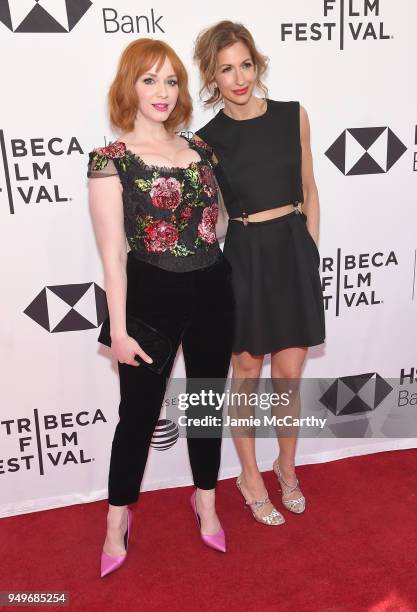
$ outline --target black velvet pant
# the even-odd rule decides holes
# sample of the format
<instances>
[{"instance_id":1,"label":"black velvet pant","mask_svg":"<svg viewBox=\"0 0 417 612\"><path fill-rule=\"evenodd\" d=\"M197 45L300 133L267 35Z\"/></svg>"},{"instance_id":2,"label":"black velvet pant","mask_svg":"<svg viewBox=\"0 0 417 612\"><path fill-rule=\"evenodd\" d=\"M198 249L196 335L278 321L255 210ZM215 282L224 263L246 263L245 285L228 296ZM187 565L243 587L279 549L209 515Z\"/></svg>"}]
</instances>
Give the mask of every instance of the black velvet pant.
<instances>
[{"instance_id":1,"label":"black velvet pant","mask_svg":"<svg viewBox=\"0 0 417 612\"><path fill-rule=\"evenodd\" d=\"M163 372L159 375L143 366L136 367L119 363L120 393L119 418L112 445L108 487L109 504L121 506L137 501L153 433L158 420L167 384L178 347L182 344L187 379L205 378L226 379L232 351L234 310L230 265L222 254L217 262L210 267L189 272L171 272L140 261L129 252L127 267L127 311L141 319L170 338L173 348L173 353ZM216 485L220 463L221 437L187 437L188 452L195 486L202 489L212 489Z\"/></svg>"}]
</instances>

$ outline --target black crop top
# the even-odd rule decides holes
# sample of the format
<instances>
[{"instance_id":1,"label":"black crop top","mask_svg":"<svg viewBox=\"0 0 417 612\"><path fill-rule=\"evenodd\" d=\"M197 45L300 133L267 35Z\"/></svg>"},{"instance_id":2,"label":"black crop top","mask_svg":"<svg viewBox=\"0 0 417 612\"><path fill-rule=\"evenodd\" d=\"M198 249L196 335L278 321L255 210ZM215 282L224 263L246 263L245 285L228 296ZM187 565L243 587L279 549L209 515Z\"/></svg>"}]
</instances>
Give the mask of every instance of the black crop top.
<instances>
[{"instance_id":1,"label":"black crop top","mask_svg":"<svg viewBox=\"0 0 417 612\"><path fill-rule=\"evenodd\" d=\"M137 155L127 149L123 142L115 142L104 148L97 148L89 154L88 177L92 178L118 175L123 187L124 226L127 240L134 256L141 260L170 271L184 272L206 267L213 264L221 254L215 231L218 212L217 187L211 162L212 150L205 144L193 139L186 139L190 147L198 152L200 160L189 164L186 168L176 167L171 168L148 165Z\"/></svg>"},{"instance_id":2,"label":"black crop top","mask_svg":"<svg viewBox=\"0 0 417 612\"><path fill-rule=\"evenodd\" d=\"M282 102L267 99L267 111L261 116L245 120L236 120L229 117L222 110L205 126L196 132L199 137L211 146L218 161L215 171L229 217L241 217L243 213L251 214L292 203L296 205L303 200L301 165L300 121L300 106L298 102Z\"/></svg>"}]
</instances>

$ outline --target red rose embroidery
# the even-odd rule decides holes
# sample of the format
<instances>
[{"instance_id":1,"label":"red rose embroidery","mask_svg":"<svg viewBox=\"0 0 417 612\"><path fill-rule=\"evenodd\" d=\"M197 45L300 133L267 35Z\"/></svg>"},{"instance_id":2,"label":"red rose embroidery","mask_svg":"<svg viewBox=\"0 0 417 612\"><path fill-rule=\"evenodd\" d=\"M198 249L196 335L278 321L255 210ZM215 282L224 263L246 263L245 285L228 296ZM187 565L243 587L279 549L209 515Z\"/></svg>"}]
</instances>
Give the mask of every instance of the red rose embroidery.
<instances>
[{"instance_id":1,"label":"red rose embroidery","mask_svg":"<svg viewBox=\"0 0 417 612\"><path fill-rule=\"evenodd\" d=\"M201 165L199 169L199 173L201 184L202 182L203 189L207 196L212 197L216 192L217 187L212 170L206 165Z\"/></svg>"},{"instance_id":2,"label":"red rose embroidery","mask_svg":"<svg viewBox=\"0 0 417 612\"><path fill-rule=\"evenodd\" d=\"M115 142L105 147L97 148L96 147L95 152L99 155L103 155L112 159L122 157L126 152L126 145L122 142Z\"/></svg>"},{"instance_id":3,"label":"red rose embroidery","mask_svg":"<svg viewBox=\"0 0 417 612\"><path fill-rule=\"evenodd\" d=\"M217 239L215 230L215 226L217 221L218 213L218 207L217 203L203 209L202 219L198 226L198 234L201 239L209 244L213 244Z\"/></svg>"},{"instance_id":4,"label":"red rose embroidery","mask_svg":"<svg viewBox=\"0 0 417 612\"><path fill-rule=\"evenodd\" d=\"M203 149L209 153L210 154L212 154L212 147L202 140L193 136L191 140L193 141L195 145Z\"/></svg>"},{"instance_id":5,"label":"red rose embroidery","mask_svg":"<svg viewBox=\"0 0 417 612\"><path fill-rule=\"evenodd\" d=\"M211 223L214 227L217 222L218 216L218 207L217 203L216 203L212 205L205 208L204 208L202 216L203 220L203 222L207 223Z\"/></svg>"},{"instance_id":6,"label":"red rose embroidery","mask_svg":"<svg viewBox=\"0 0 417 612\"><path fill-rule=\"evenodd\" d=\"M151 190L150 191L150 196L154 206L163 209L173 210L178 206L181 200L181 185L178 180L172 177L166 178L161 177L153 181Z\"/></svg>"},{"instance_id":7,"label":"red rose embroidery","mask_svg":"<svg viewBox=\"0 0 417 612\"><path fill-rule=\"evenodd\" d=\"M186 206L181 212L180 215L181 219L189 219L192 215L192 209L190 206Z\"/></svg>"},{"instance_id":8,"label":"red rose embroidery","mask_svg":"<svg viewBox=\"0 0 417 612\"><path fill-rule=\"evenodd\" d=\"M176 245L179 237L179 233L175 226L168 222L163 220L151 222L144 230L144 243L146 248L149 252L156 253L164 252Z\"/></svg>"}]
</instances>

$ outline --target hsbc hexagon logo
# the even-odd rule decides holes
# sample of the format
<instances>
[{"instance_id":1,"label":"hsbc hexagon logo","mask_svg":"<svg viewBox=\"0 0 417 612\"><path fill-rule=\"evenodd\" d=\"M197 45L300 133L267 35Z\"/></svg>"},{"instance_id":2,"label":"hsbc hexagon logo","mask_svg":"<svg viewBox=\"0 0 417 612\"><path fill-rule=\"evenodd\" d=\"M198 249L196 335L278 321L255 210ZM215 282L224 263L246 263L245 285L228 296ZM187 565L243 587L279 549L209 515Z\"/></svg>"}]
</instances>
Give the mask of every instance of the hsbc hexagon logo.
<instances>
[{"instance_id":1,"label":"hsbc hexagon logo","mask_svg":"<svg viewBox=\"0 0 417 612\"><path fill-rule=\"evenodd\" d=\"M336 416L341 415L362 414L376 409L394 388L376 372L373 372L337 378L322 396L319 401Z\"/></svg>"},{"instance_id":2,"label":"hsbc hexagon logo","mask_svg":"<svg viewBox=\"0 0 417 612\"><path fill-rule=\"evenodd\" d=\"M93 282L86 283L65 285L45 286L24 311L26 315L50 333L78 331L96 328L102 324L108 313L106 295L102 288Z\"/></svg>"},{"instance_id":3,"label":"hsbc hexagon logo","mask_svg":"<svg viewBox=\"0 0 417 612\"><path fill-rule=\"evenodd\" d=\"M67 33L71 31L88 10L92 4L91 0L0 0L0 21L11 31L17 33Z\"/></svg>"},{"instance_id":4,"label":"hsbc hexagon logo","mask_svg":"<svg viewBox=\"0 0 417 612\"><path fill-rule=\"evenodd\" d=\"M399 139L389 127L373 127L371 128L356 128L346 129L342 133L325 153L332 163L346 176L377 174L388 172L404 153L408 149Z\"/></svg>"}]
</instances>

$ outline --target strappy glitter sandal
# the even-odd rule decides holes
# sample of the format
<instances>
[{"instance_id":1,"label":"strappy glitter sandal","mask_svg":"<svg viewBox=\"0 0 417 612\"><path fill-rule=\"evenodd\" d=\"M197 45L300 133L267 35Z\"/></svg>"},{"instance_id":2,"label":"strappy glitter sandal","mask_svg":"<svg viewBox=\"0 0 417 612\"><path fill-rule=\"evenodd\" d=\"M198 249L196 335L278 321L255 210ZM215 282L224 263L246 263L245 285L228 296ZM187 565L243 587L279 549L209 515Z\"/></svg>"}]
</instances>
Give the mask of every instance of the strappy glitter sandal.
<instances>
[{"instance_id":1,"label":"strappy glitter sandal","mask_svg":"<svg viewBox=\"0 0 417 612\"><path fill-rule=\"evenodd\" d=\"M287 483L283 478L279 467L278 460L276 460L273 465L273 470L277 478L281 488L282 496L282 502L286 509L294 513L300 514L304 512L306 504L305 496L303 496L300 488L298 478L296 481L295 485L292 486ZM297 490L300 492L300 496L294 499L284 499Z\"/></svg>"},{"instance_id":2,"label":"strappy glitter sandal","mask_svg":"<svg viewBox=\"0 0 417 612\"><path fill-rule=\"evenodd\" d=\"M262 507L267 503L271 503L268 496L261 500L251 502L247 501L242 491L241 486L241 476L239 476L236 481L236 485L245 500L245 506L243 507L249 506L252 512L253 518L258 522L267 525L276 526L281 525L285 523L285 519L281 513L274 507L270 513L266 515L262 516L258 516L257 514Z\"/></svg>"}]
</instances>

